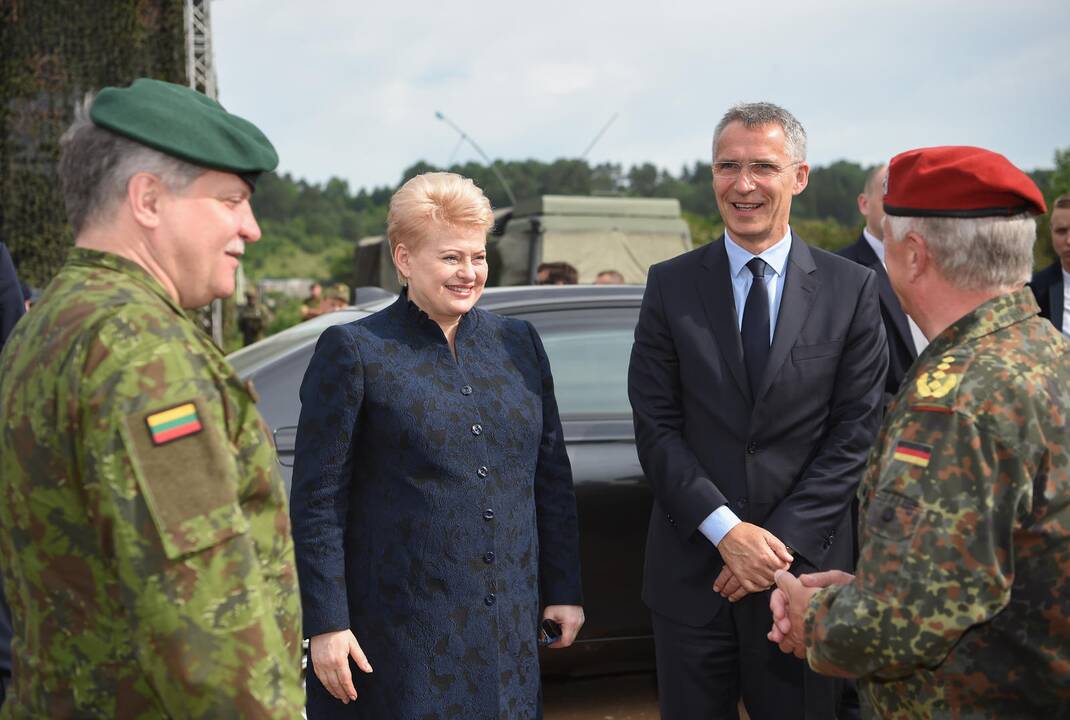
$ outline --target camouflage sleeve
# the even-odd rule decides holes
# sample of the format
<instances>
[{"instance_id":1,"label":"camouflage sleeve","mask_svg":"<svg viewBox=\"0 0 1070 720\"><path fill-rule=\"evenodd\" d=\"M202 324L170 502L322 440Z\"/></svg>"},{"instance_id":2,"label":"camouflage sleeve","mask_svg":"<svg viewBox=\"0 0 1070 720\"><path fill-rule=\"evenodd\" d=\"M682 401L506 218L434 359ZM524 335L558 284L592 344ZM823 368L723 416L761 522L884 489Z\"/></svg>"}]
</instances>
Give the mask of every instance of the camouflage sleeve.
<instances>
[{"instance_id":1,"label":"camouflage sleeve","mask_svg":"<svg viewBox=\"0 0 1070 720\"><path fill-rule=\"evenodd\" d=\"M132 633L129 642L143 674L171 718L249 717L254 718L299 718L303 701L297 660L278 624L274 598L265 580L238 493L240 469L226 423L224 389L213 380L211 360L183 343L116 323L96 340L82 378L79 451L93 524L106 549L111 549L118 587L99 590L118 595Z\"/></svg>"},{"instance_id":2,"label":"camouflage sleeve","mask_svg":"<svg viewBox=\"0 0 1070 720\"><path fill-rule=\"evenodd\" d=\"M1028 506L1031 473L1016 457L1013 444L965 413L942 410L927 412L914 410L897 437L886 438L878 456L879 476L864 508L862 550L853 584L825 589L812 598L806 616L805 634L809 663L817 671L830 666L850 669L858 676L901 677L920 667L937 665L968 628L991 618L1008 603L1013 579L1012 537L1017 513Z\"/></svg>"}]
</instances>

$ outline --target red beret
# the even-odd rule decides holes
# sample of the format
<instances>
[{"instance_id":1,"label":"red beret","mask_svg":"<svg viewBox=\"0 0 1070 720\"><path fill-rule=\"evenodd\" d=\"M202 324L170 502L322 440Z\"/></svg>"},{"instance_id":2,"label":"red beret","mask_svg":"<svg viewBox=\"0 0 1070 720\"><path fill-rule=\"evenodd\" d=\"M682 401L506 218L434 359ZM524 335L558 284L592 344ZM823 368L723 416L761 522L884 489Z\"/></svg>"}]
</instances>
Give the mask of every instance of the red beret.
<instances>
[{"instance_id":1,"label":"red beret","mask_svg":"<svg viewBox=\"0 0 1070 720\"><path fill-rule=\"evenodd\" d=\"M1043 214L1047 210L1041 192L1030 178L1001 155L981 148L964 146L945 146L917 149L899 154L890 160L883 201L886 214L896 216L927 217L957 217L962 218L1008 216L1024 213Z\"/></svg>"}]
</instances>

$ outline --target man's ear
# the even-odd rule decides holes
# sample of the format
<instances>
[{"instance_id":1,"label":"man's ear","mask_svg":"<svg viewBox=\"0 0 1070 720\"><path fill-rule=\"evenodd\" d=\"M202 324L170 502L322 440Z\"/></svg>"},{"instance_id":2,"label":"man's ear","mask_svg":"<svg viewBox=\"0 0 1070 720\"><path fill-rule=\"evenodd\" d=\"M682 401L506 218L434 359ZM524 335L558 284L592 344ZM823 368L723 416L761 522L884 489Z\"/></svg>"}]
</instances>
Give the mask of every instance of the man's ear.
<instances>
[{"instance_id":1,"label":"man's ear","mask_svg":"<svg viewBox=\"0 0 1070 720\"><path fill-rule=\"evenodd\" d=\"M920 234L915 231L909 231L904 239L906 246L906 257L908 273L911 280L919 278L932 267L933 259L928 247L927 240Z\"/></svg>"},{"instance_id":2,"label":"man's ear","mask_svg":"<svg viewBox=\"0 0 1070 720\"><path fill-rule=\"evenodd\" d=\"M136 221L144 227L153 229L159 226L160 222L159 207L160 201L166 190L159 178L155 175L145 172L139 172L129 179L126 200Z\"/></svg>"},{"instance_id":3,"label":"man's ear","mask_svg":"<svg viewBox=\"0 0 1070 720\"><path fill-rule=\"evenodd\" d=\"M794 182L792 192L793 195L799 195L807 187L810 167L806 162L802 162L796 166L795 171Z\"/></svg>"}]
</instances>

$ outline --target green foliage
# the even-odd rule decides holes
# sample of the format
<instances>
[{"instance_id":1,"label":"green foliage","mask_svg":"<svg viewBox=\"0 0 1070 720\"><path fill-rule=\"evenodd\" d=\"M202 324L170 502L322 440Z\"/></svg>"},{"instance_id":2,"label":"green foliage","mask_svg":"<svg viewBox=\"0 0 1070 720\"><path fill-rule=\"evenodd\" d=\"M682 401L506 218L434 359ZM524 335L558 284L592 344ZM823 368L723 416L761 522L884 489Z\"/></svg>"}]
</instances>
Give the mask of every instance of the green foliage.
<instances>
[{"instance_id":1,"label":"green foliage","mask_svg":"<svg viewBox=\"0 0 1070 720\"><path fill-rule=\"evenodd\" d=\"M88 3L77 0L50 0L46 2L0 2L0 237L8 244L21 277L36 286L44 286L58 270L72 241L55 172L59 151L59 137L72 120L74 104L87 92L108 85L124 85L143 75L174 82L185 83L184 3L180 0L112 0L100 3Z\"/></svg>"}]
</instances>

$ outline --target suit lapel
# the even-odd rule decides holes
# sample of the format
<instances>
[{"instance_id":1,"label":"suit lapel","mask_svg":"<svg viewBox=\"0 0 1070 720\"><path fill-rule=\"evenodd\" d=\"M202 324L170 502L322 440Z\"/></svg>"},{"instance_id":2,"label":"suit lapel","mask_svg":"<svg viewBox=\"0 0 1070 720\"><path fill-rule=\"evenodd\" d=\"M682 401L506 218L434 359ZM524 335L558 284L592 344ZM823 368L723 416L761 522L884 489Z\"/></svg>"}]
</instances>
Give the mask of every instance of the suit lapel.
<instances>
[{"instance_id":1,"label":"suit lapel","mask_svg":"<svg viewBox=\"0 0 1070 720\"><path fill-rule=\"evenodd\" d=\"M748 382L743 360L742 346L731 283L729 262L723 239L711 242L703 256L702 264L705 274L701 279L698 289L715 341L736 383L745 397L750 398Z\"/></svg>"},{"instance_id":2,"label":"suit lapel","mask_svg":"<svg viewBox=\"0 0 1070 720\"><path fill-rule=\"evenodd\" d=\"M792 232L792 243L788 259L785 283L781 296L774 335L769 358L759 390L754 400L755 406L764 397L777 373L787 358L809 314L816 291L820 286L811 252L798 236Z\"/></svg>"},{"instance_id":3,"label":"suit lapel","mask_svg":"<svg viewBox=\"0 0 1070 720\"><path fill-rule=\"evenodd\" d=\"M910 350L912 357L917 357L914 341L907 318L891 285L886 271L880 260L863 236L856 244L858 256L861 264L874 270L878 277L878 293L881 301L889 310L895 327L901 338Z\"/></svg>"},{"instance_id":4,"label":"suit lapel","mask_svg":"<svg viewBox=\"0 0 1070 720\"><path fill-rule=\"evenodd\" d=\"M1063 330L1064 286L1062 279L1053 283L1049 288L1050 319L1057 329Z\"/></svg>"}]
</instances>

